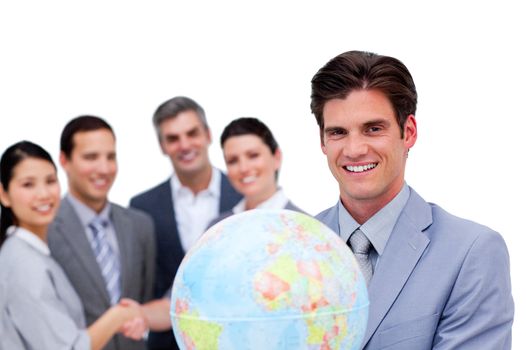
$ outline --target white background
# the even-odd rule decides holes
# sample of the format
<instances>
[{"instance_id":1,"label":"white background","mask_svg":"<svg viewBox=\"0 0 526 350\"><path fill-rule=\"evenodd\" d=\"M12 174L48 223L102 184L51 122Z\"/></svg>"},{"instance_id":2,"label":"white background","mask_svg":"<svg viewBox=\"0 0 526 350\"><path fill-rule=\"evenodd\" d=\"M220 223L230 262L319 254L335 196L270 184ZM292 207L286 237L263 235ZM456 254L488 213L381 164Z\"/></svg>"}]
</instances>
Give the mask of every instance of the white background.
<instances>
[{"instance_id":1,"label":"white background","mask_svg":"<svg viewBox=\"0 0 526 350\"><path fill-rule=\"evenodd\" d=\"M521 269L526 265L524 220L526 191L524 163L526 146L524 102L526 77L525 20L519 1L444 1L436 2L412 1L192 1L187 4L177 1L21 1L0 1L0 150L21 139L28 139L43 145L57 160L60 130L70 118L83 114L103 116L114 127L118 140L119 175L111 193L112 201L126 205L131 196L166 179L171 172L169 161L160 154L150 118L158 104L176 95L188 95L203 104L215 138L210 151L213 163L224 170L218 138L222 129L231 119L243 116L257 116L271 127L284 153L280 182L291 199L312 214L336 203L338 190L319 147L318 132L314 117L310 113L310 80L315 72L332 57L344 51L358 49L394 56L402 60L413 74L419 95L417 115L419 138L409 157L406 180L425 198L456 214L485 224L499 231L505 238L511 255L513 292L516 305L514 349L526 348L525 279ZM65 178L61 171L61 181L65 190Z\"/></svg>"}]
</instances>

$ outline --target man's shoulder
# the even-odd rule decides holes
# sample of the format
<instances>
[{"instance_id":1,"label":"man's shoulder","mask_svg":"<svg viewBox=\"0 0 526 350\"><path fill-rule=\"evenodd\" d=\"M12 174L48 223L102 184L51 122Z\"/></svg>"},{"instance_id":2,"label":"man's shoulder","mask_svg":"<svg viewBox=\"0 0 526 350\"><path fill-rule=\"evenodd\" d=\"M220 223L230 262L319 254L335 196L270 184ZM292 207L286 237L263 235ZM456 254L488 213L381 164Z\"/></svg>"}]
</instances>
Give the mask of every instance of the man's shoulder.
<instances>
[{"instance_id":1,"label":"man's shoulder","mask_svg":"<svg viewBox=\"0 0 526 350\"><path fill-rule=\"evenodd\" d=\"M432 211L433 223L430 228L431 232L435 232L440 231L442 236L454 236L457 241L462 240L473 241L482 238L489 239L492 237L500 237L499 233L489 227L477 222L453 214L444 209L440 206L434 203L428 203Z\"/></svg>"},{"instance_id":2,"label":"man's shoulder","mask_svg":"<svg viewBox=\"0 0 526 350\"><path fill-rule=\"evenodd\" d=\"M152 221L151 217L146 213L140 210L133 208L127 208L115 203L111 203L112 211L113 215L122 217L126 217L135 222L148 222L148 223Z\"/></svg>"},{"instance_id":3,"label":"man's shoulder","mask_svg":"<svg viewBox=\"0 0 526 350\"><path fill-rule=\"evenodd\" d=\"M132 197L129 204L133 207L143 208L150 205L154 202L158 200L159 196L163 195L171 191L170 186L170 180L167 180L155 186Z\"/></svg>"},{"instance_id":4,"label":"man's shoulder","mask_svg":"<svg viewBox=\"0 0 526 350\"><path fill-rule=\"evenodd\" d=\"M337 213L337 205L334 205L322 211L316 215L315 216L316 219L320 221L325 222L333 220L335 216Z\"/></svg>"},{"instance_id":5,"label":"man's shoulder","mask_svg":"<svg viewBox=\"0 0 526 350\"><path fill-rule=\"evenodd\" d=\"M325 217L331 212L334 210L334 206L327 208L324 210L315 215L315 216L317 219Z\"/></svg>"},{"instance_id":6,"label":"man's shoulder","mask_svg":"<svg viewBox=\"0 0 526 350\"><path fill-rule=\"evenodd\" d=\"M59 208L56 215L56 218L68 218L72 215L77 215L71 203L67 198L66 196L65 196L61 199Z\"/></svg>"},{"instance_id":7,"label":"man's shoulder","mask_svg":"<svg viewBox=\"0 0 526 350\"><path fill-rule=\"evenodd\" d=\"M337 233L339 232L338 209L338 204L335 205L326 209L315 216L314 218L318 220L327 226L332 230Z\"/></svg>"},{"instance_id":8,"label":"man's shoulder","mask_svg":"<svg viewBox=\"0 0 526 350\"><path fill-rule=\"evenodd\" d=\"M129 233L127 237L137 236L138 237L144 237L140 240L153 240L154 234L154 223L150 215L140 210L132 208L126 208L114 203L111 203L112 207L112 220L115 225L116 220L125 224L117 226L123 228Z\"/></svg>"},{"instance_id":9,"label":"man's shoulder","mask_svg":"<svg viewBox=\"0 0 526 350\"><path fill-rule=\"evenodd\" d=\"M412 222L417 224L431 240L442 240L455 242L458 248L471 246L476 241L483 242L487 240L493 241L494 239L503 240L499 233L484 225L476 222L453 214L437 204L425 201L417 192L411 189L411 195L407 203L402 212L406 216L410 217ZM430 213L430 220L421 219L427 215L426 213Z\"/></svg>"},{"instance_id":10,"label":"man's shoulder","mask_svg":"<svg viewBox=\"0 0 526 350\"><path fill-rule=\"evenodd\" d=\"M57 237L58 233L68 227L77 227L77 228L82 226L79 215L77 213L70 202L65 196L61 200L59 208L55 217L48 227L48 243L50 247L55 243L55 239L62 239Z\"/></svg>"}]
</instances>

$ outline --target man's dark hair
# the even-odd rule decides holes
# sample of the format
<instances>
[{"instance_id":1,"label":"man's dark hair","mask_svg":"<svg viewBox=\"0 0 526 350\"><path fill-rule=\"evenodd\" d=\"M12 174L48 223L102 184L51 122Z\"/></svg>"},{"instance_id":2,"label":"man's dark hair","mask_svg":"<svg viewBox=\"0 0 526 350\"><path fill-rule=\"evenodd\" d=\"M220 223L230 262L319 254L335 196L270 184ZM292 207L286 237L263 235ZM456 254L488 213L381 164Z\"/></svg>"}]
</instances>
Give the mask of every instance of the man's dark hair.
<instances>
[{"instance_id":1,"label":"man's dark hair","mask_svg":"<svg viewBox=\"0 0 526 350\"><path fill-rule=\"evenodd\" d=\"M193 111L197 114L205 129L208 130L209 128L204 110L199 104L190 98L183 96L178 96L166 101L159 106L154 113L152 120L158 136L160 140L160 126L165 120L177 117L181 113L187 111Z\"/></svg>"},{"instance_id":2,"label":"man's dark hair","mask_svg":"<svg viewBox=\"0 0 526 350\"><path fill-rule=\"evenodd\" d=\"M87 115L83 115L75 118L68 122L64 128L61 135L60 144L60 149L65 155L69 159L73 150L74 146L73 140L75 133L82 132L93 131L101 129L108 129L112 134L115 139L115 135L112 128L106 121L101 118L94 116Z\"/></svg>"},{"instance_id":3,"label":"man's dark hair","mask_svg":"<svg viewBox=\"0 0 526 350\"><path fill-rule=\"evenodd\" d=\"M323 110L327 101L334 99L345 99L353 90L378 90L384 93L391 103L394 110L403 137L404 126L408 116L416 113L417 99L416 88L412 77L408 69L402 62L395 58L362 51L348 51L333 58L318 71L311 80L311 111L315 116L320 129L320 134L323 142L323 131L324 127Z\"/></svg>"}]
</instances>

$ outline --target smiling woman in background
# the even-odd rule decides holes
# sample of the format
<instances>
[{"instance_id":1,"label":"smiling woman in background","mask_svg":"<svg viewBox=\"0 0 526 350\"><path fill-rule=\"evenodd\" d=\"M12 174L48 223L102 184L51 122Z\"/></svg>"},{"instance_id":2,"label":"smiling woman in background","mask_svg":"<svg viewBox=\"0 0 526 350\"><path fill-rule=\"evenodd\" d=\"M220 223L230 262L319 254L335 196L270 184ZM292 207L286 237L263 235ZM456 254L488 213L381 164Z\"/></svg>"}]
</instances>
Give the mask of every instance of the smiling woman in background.
<instances>
[{"instance_id":1,"label":"smiling woman in background","mask_svg":"<svg viewBox=\"0 0 526 350\"><path fill-rule=\"evenodd\" d=\"M243 199L230 211L225 212L211 222L210 226L229 216L251 209L286 209L303 212L285 196L283 189L278 186L277 181L282 159L282 153L270 129L262 122L255 118L237 118L228 124L223 131L220 139L226 165L228 178L235 189L243 195Z\"/></svg>"},{"instance_id":2,"label":"smiling woman in background","mask_svg":"<svg viewBox=\"0 0 526 350\"><path fill-rule=\"evenodd\" d=\"M51 258L47 243L47 230L57 211L60 201L60 190L55 166L49 154L42 147L27 141L22 141L8 148L0 159L0 200L1 204L0 221L0 328L0 349L101 349L105 344L119 329L124 322L140 315L140 309L137 303L127 299L128 306L117 305L106 311L93 325L86 329L81 302L60 266Z\"/></svg>"}]
</instances>

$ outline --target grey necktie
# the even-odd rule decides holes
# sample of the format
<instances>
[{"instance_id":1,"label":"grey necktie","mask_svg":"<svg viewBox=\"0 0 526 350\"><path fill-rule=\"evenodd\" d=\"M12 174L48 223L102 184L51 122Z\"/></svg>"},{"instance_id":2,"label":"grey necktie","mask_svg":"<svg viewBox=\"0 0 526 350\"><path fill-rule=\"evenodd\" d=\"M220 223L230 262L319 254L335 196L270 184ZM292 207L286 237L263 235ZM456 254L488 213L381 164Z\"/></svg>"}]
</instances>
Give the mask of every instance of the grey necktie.
<instances>
[{"instance_id":1,"label":"grey necktie","mask_svg":"<svg viewBox=\"0 0 526 350\"><path fill-rule=\"evenodd\" d=\"M112 304L114 305L119 301L121 292L120 289L120 263L117 256L111 247L109 243L105 228L108 223L96 218L89 225L90 228L93 234L91 242L90 242L96 259L99 265L103 277L106 283L106 287Z\"/></svg>"},{"instance_id":2,"label":"grey necktie","mask_svg":"<svg viewBox=\"0 0 526 350\"><path fill-rule=\"evenodd\" d=\"M367 285L369 285L369 282L372 277L373 273L373 268L371 260L369 258L369 254L372 248L372 244L362 231L358 227L351 235L348 241L348 244L353 252L364 277Z\"/></svg>"}]
</instances>

